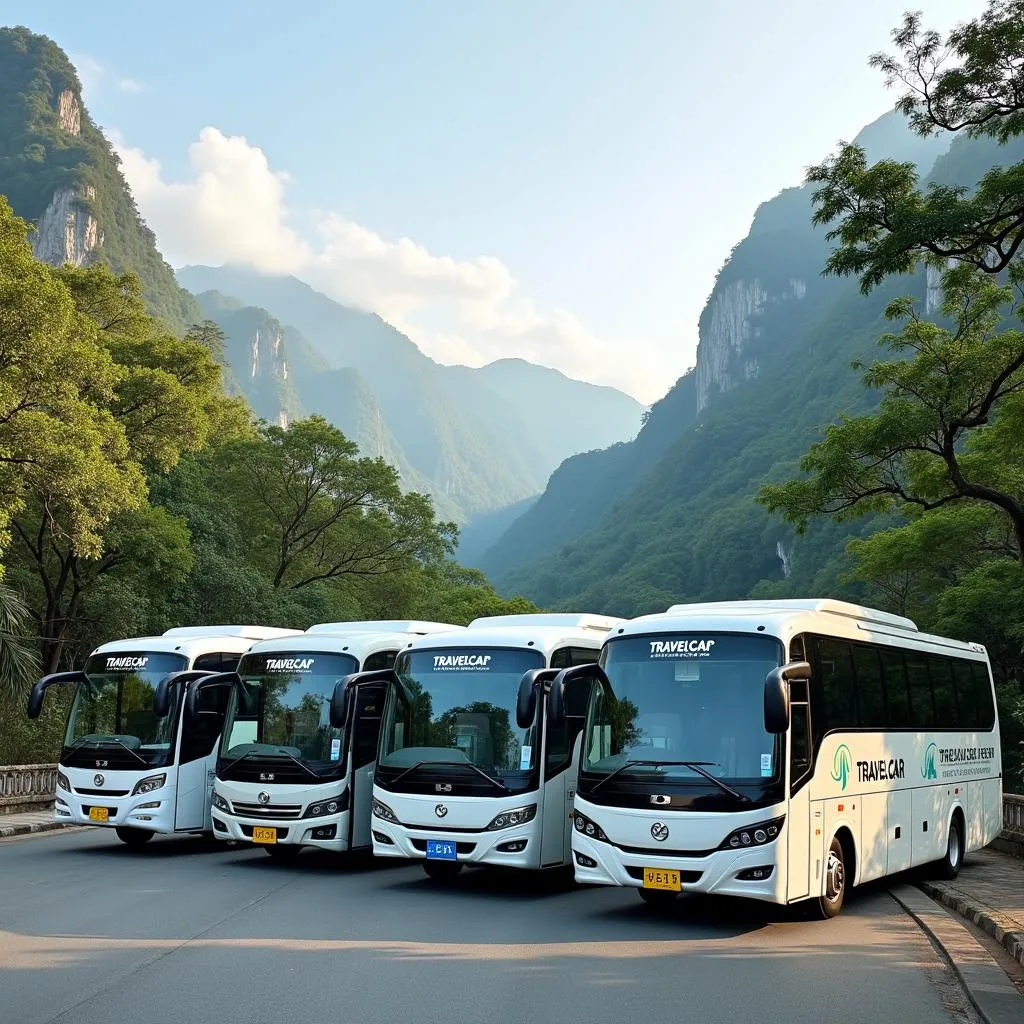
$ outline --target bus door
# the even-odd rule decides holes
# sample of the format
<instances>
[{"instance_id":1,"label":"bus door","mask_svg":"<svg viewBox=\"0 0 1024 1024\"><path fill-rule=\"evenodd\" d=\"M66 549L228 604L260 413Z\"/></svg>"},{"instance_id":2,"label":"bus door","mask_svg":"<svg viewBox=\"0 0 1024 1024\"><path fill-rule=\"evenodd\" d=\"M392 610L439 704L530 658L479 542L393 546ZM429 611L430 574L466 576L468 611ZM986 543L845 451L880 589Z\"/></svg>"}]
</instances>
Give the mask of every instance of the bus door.
<instances>
[{"instance_id":1,"label":"bus door","mask_svg":"<svg viewBox=\"0 0 1024 1024\"><path fill-rule=\"evenodd\" d=\"M371 843L370 827L373 782L383 710L389 683L366 683L357 687L353 697L353 710L349 717L350 783L350 826L349 849L369 847Z\"/></svg>"},{"instance_id":2,"label":"bus door","mask_svg":"<svg viewBox=\"0 0 1024 1024\"><path fill-rule=\"evenodd\" d=\"M790 902L809 896L811 863L810 851L811 821L810 817L811 735L810 706L808 702L808 683L802 680L794 680L790 685L790 728L787 736L788 768L784 774L789 784L789 802L786 824L788 849L787 898Z\"/></svg>"},{"instance_id":3,"label":"bus door","mask_svg":"<svg viewBox=\"0 0 1024 1024\"><path fill-rule=\"evenodd\" d=\"M215 769L217 743L222 731L230 689L226 687L213 687L201 691L197 716L193 717L186 713L186 702L183 693L179 711L179 749L177 776L177 794L174 826L176 831L211 831L210 809ZM215 653L200 656L194 660L193 669L215 672L234 671L241 655L234 653Z\"/></svg>"}]
</instances>

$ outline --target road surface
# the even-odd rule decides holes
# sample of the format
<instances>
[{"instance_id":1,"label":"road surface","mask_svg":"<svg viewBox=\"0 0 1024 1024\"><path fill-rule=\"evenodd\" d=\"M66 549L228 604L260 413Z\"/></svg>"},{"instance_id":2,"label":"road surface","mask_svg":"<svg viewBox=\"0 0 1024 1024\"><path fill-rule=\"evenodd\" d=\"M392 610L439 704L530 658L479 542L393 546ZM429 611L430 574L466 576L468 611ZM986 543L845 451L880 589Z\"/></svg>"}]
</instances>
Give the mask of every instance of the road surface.
<instances>
[{"instance_id":1,"label":"road surface","mask_svg":"<svg viewBox=\"0 0 1024 1024\"><path fill-rule=\"evenodd\" d=\"M352 1024L577 1024L670 1024L700 1022L815 1024L972 1022L965 999L929 943L881 886L855 895L844 914L832 922L809 922L777 907L684 897L669 913L650 911L631 890L561 888L483 872L467 873L443 888L425 878L419 867L366 860L356 864L307 852L291 863L272 862L261 850L158 837L144 849L131 852L105 830L70 831L0 843L0 1021L9 1024L285 1024L300 1021Z\"/></svg>"}]
</instances>

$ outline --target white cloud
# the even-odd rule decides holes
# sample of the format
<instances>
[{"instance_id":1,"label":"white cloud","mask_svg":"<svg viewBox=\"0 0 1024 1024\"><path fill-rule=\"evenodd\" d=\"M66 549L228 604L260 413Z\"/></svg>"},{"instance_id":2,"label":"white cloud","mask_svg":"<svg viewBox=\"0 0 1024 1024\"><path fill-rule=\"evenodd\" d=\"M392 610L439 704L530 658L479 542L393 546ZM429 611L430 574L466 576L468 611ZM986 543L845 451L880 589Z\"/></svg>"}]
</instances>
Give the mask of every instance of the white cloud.
<instances>
[{"instance_id":1,"label":"white cloud","mask_svg":"<svg viewBox=\"0 0 1024 1024\"><path fill-rule=\"evenodd\" d=\"M166 181L159 162L113 138L127 178L143 216L154 231L170 264L244 262L270 273L292 273L341 302L374 312L410 336L425 353L441 362L481 365L498 358L515 356L557 368L574 377L617 386L649 401L664 393L665 385L652 374L658 363L654 350L622 352L591 333L570 311L540 309L523 291L508 267L492 255L463 260L435 254L408 237L393 241L332 211L310 214L310 242L299 233L285 199L286 173L272 169L263 151L240 136L227 136L214 127L206 127L189 149L190 173L184 181Z\"/></svg>"},{"instance_id":2,"label":"white cloud","mask_svg":"<svg viewBox=\"0 0 1024 1024\"><path fill-rule=\"evenodd\" d=\"M86 54L71 55L72 62L75 66L84 91L87 96L92 95L103 89L113 77L107 68L92 57ZM127 94L137 94L145 91L146 87L144 83L137 79L129 77L121 77L114 80L117 90Z\"/></svg>"},{"instance_id":3,"label":"white cloud","mask_svg":"<svg viewBox=\"0 0 1024 1024\"><path fill-rule=\"evenodd\" d=\"M145 91L145 84L136 79L128 77L119 80L118 87L120 91L131 94L136 94Z\"/></svg>"}]
</instances>

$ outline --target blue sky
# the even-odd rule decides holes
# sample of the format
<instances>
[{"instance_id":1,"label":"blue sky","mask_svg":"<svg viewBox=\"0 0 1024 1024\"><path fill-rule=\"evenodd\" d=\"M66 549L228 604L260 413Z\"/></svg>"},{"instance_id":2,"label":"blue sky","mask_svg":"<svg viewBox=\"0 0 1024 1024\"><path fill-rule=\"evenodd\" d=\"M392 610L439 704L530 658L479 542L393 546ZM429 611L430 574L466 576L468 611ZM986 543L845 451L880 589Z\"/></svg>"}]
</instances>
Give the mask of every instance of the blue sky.
<instances>
[{"instance_id":1,"label":"blue sky","mask_svg":"<svg viewBox=\"0 0 1024 1024\"><path fill-rule=\"evenodd\" d=\"M185 2L132 5L99 0L84 4L6 0L3 19L52 36L79 65L90 112L118 144L140 206L172 264L248 258L269 269L293 272L342 300L379 311L441 361L481 362L516 354L655 400L694 361L699 313L730 248L745 234L757 204L801 178L803 169L886 110L893 100L866 56L883 47L906 6L922 6L929 24L944 29L982 9L978 0L860 0L856 5L804 0L693 2L689 0L519 0L515 3L441 0L394 2Z\"/></svg>"}]
</instances>

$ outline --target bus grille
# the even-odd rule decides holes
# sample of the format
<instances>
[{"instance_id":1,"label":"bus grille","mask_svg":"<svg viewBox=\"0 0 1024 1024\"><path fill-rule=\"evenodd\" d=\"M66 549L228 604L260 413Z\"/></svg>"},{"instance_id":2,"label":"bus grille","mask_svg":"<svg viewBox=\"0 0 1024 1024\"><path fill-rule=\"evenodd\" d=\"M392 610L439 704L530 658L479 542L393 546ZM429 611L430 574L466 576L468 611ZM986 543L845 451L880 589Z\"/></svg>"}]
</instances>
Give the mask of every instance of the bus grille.
<instances>
[{"instance_id":1,"label":"bus grille","mask_svg":"<svg viewBox=\"0 0 1024 1024\"><path fill-rule=\"evenodd\" d=\"M232 801L232 806L235 814L246 817L262 819L274 819L283 820L296 819L300 817L302 809L301 805L284 805L243 803Z\"/></svg>"},{"instance_id":2,"label":"bus grille","mask_svg":"<svg viewBox=\"0 0 1024 1024\"><path fill-rule=\"evenodd\" d=\"M83 788L74 788L75 794L84 795L106 797L123 797L128 795L128 790L106 790Z\"/></svg>"}]
</instances>

